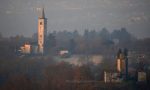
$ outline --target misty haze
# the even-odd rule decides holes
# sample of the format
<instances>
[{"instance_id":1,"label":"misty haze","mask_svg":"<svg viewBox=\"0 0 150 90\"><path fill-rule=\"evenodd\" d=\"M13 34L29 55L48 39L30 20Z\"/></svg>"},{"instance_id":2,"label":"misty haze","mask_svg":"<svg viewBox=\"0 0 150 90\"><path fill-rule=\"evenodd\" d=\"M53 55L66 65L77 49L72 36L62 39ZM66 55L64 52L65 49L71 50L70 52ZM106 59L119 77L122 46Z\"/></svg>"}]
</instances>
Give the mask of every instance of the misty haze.
<instances>
[{"instance_id":1,"label":"misty haze","mask_svg":"<svg viewBox=\"0 0 150 90\"><path fill-rule=\"evenodd\" d=\"M150 0L25 0L1 0L0 3L0 74L0 90L149 90L150 88L150 29L150 13L149 8L150 4Z\"/></svg>"}]
</instances>

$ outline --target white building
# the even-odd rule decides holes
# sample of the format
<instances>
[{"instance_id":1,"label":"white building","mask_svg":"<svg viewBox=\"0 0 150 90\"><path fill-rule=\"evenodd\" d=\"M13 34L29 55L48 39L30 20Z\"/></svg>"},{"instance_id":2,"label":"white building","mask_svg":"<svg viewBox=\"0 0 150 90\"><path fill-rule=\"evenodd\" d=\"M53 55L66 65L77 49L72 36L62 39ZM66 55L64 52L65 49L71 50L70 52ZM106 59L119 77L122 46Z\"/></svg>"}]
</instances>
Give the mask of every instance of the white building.
<instances>
[{"instance_id":1,"label":"white building","mask_svg":"<svg viewBox=\"0 0 150 90\"><path fill-rule=\"evenodd\" d=\"M63 57L69 57L70 54L68 50L60 50L59 53L60 56Z\"/></svg>"},{"instance_id":2,"label":"white building","mask_svg":"<svg viewBox=\"0 0 150 90\"><path fill-rule=\"evenodd\" d=\"M25 44L21 47L20 48L21 53L26 54L30 54L31 52L31 45L29 44Z\"/></svg>"},{"instance_id":3,"label":"white building","mask_svg":"<svg viewBox=\"0 0 150 90\"><path fill-rule=\"evenodd\" d=\"M105 83L109 83L113 82L114 83L118 83L122 82L122 78L119 78L119 73L115 72L110 72L104 71L104 81Z\"/></svg>"}]
</instances>

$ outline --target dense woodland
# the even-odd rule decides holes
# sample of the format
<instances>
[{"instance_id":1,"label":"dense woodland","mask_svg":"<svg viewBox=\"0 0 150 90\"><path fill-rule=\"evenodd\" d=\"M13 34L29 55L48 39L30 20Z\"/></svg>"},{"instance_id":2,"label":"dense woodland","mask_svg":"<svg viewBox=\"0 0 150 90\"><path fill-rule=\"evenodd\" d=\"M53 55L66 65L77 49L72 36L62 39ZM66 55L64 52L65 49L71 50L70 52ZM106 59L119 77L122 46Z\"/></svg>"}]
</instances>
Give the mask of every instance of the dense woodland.
<instances>
[{"instance_id":1,"label":"dense woodland","mask_svg":"<svg viewBox=\"0 0 150 90\"><path fill-rule=\"evenodd\" d=\"M117 52L119 48L127 48L129 52L133 52L145 55L145 64L149 65L150 63L149 58L150 60L150 38L138 39L128 32L127 32L126 28L122 28L119 30L115 30L111 33L104 27L101 31L91 30L85 30L83 34L80 33L76 30L72 32L66 31L67 30L62 31L49 33L47 37L45 46L47 51L45 56L34 56L20 57L17 55L17 51L21 45L23 45L26 41L34 45L37 41L37 36L35 33L31 38L27 38L23 36L18 35L13 37L8 38L4 37L0 34L0 90L117 90L115 89L124 90L141 90L145 87L139 87L133 82L125 82L121 84L107 84L102 83L103 79L103 70L110 70L115 68L115 61ZM70 51L72 55L75 54L81 55L80 54L87 56L90 55L101 54L104 58L103 63L96 65L89 63L85 65L79 66L72 65L66 62L57 62L52 58L57 55L58 51L65 49ZM130 66L136 69L137 65L138 58L136 56L128 60L131 60ZM90 81L97 81L95 82L88 82Z\"/></svg>"}]
</instances>

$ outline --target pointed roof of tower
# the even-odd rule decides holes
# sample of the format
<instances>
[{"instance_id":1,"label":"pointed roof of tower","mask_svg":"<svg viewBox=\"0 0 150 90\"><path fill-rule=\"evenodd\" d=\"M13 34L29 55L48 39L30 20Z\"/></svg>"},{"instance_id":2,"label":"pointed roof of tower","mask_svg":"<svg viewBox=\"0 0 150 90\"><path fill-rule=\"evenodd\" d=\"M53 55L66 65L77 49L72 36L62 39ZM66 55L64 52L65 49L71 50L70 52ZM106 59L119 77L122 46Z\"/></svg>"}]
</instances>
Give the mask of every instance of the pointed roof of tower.
<instances>
[{"instance_id":1,"label":"pointed roof of tower","mask_svg":"<svg viewBox=\"0 0 150 90\"><path fill-rule=\"evenodd\" d=\"M40 12L39 17L40 18L42 19L43 18L44 20L45 16L44 8L41 8L39 14Z\"/></svg>"},{"instance_id":2,"label":"pointed roof of tower","mask_svg":"<svg viewBox=\"0 0 150 90\"><path fill-rule=\"evenodd\" d=\"M42 14L41 18L45 18L45 15L44 8L42 8Z\"/></svg>"}]
</instances>

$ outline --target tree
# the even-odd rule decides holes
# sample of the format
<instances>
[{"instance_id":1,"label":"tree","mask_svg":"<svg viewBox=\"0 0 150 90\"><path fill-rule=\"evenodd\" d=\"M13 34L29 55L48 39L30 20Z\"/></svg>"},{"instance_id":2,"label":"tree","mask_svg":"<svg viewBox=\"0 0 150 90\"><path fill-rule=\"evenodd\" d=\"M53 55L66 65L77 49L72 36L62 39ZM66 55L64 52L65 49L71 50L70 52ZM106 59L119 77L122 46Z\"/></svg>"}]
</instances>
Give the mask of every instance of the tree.
<instances>
[{"instance_id":1,"label":"tree","mask_svg":"<svg viewBox=\"0 0 150 90\"><path fill-rule=\"evenodd\" d=\"M45 47L46 51L45 49L46 52L50 52L52 48L56 46L56 39L54 35L50 33L47 38L45 42L45 45L46 49Z\"/></svg>"},{"instance_id":2,"label":"tree","mask_svg":"<svg viewBox=\"0 0 150 90\"><path fill-rule=\"evenodd\" d=\"M87 29L85 29L84 34L84 38L87 42L89 39L89 30Z\"/></svg>"},{"instance_id":3,"label":"tree","mask_svg":"<svg viewBox=\"0 0 150 90\"><path fill-rule=\"evenodd\" d=\"M119 30L114 30L111 34L111 38L114 39L118 39L119 41L119 45L123 47L129 47L133 40L134 41L135 40L134 36L133 36L128 32L126 28L122 28ZM128 44L127 45L127 43L128 43Z\"/></svg>"},{"instance_id":4,"label":"tree","mask_svg":"<svg viewBox=\"0 0 150 90\"><path fill-rule=\"evenodd\" d=\"M0 31L0 39L4 38L3 37L2 33Z\"/></svg>"},{"instance_id":5,"label":"tree","mask_svg":"<svg viewBox=\"0 0 150 90\"><path fill-rule=\"evenodd\" d=\"M73 37L74 39L78 37L79 35L78 31L76 30L74 30L73 35Z\"/></svg>"},{"instance_id":6,"label":"tree","mask_svg":"<svg viewBox=\"0 0 150 90\"><path fill-rule=\"evenodd\" d=\"M105 40L109 40L110 39L110 35L109 31L105 28L103 28L99 34L102 39Z\"/></svg>"},{"instance_id":7,"label":"tree","mask_svg":"<svg viewBox=\"0 0 150 90\"><path fill-rule=\"evenodd\" d=\"M93 78L92 74L90 70L91 70L89 66L84 65L80 67L76 67L74 71L74 80L78 82L74 82L76 83L74 85L76 86L74 86L75 90L93 90L93 85L90 83L87 82L93 80Z\"/></svg>"},{"instance_id":8,"label":"tree","mask_svg":"<svg viewBox=\"0 0 150 90\"><path fill-rule=\"evenodd\" d=\"M75 43L74 39L70 39L69 44L69 51L72 53L74 53L76 46L76 41Z\"/></svg>"}]
</instances>

